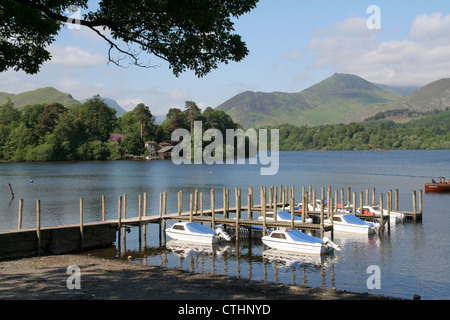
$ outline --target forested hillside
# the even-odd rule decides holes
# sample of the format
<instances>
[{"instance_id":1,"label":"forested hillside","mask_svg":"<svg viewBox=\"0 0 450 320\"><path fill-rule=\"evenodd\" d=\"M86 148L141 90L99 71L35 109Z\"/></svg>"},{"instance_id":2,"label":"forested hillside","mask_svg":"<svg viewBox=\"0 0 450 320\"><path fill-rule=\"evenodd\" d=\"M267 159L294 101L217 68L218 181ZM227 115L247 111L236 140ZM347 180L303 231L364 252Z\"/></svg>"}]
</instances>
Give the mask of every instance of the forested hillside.
<instances>
[{"instance_id":1,"label":"forested hillside","mask_svg":"<svg viewBox=\"0 0 450 320\"><path fill-rule=\"evenodd\" d=\"M335 125L327 125L314 127L302 126L294 126L288 124L269 128L276 128L280 130L280 150L368 150L381 149L385 150L406 149L450 149L450 109L440 112L436 112L430 115L423 116L405 123L397 123L391 120L375 120L359 123L355 123Z\"/></svg>"},{"instance_id":2,"label":"forested hillside","mask_svg":"<svg viewBox=\"0 0 450 320\"><path fill-rule=\"evenodd\" d=\"M204 130L216 128L225 133L225 129L235 129L239 127L225 112L208 108L202 112L193 101L187 101L185 111L174 108L170 110L165 121L160 125L155 124L155 118L147 106L139 103L134 110L127 112L120 117L116 117L116 110L108 106L99 95L81 103L65 106L59 103L42 104L25 106L19 110L10 100L0 106L0 161L55 161L78 160L115 160L122 159L126 156L145 156L148 152L145 148L145 141L170 142L172 132L179 128L190 129L193 121L202 121ZM111 140L112 133L117 138Z\"/></svg>"}]
</instances>

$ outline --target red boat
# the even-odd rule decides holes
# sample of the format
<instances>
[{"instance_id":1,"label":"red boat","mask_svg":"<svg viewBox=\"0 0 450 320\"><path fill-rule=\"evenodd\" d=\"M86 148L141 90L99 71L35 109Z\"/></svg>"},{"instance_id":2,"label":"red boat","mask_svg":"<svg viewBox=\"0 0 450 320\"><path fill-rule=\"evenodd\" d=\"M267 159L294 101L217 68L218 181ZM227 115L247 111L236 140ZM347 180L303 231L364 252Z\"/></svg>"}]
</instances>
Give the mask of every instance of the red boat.
<instances>
[{"instance_id":1,"label":"red boat","mask_svg":"<svg viewBox=\"0 0 450 320\"><path fill-rule=\"evenodd\" d=\"M426 183L425 186L425 192L450 192L450 184L444 183Z\"/></svg>"}]
</instances>

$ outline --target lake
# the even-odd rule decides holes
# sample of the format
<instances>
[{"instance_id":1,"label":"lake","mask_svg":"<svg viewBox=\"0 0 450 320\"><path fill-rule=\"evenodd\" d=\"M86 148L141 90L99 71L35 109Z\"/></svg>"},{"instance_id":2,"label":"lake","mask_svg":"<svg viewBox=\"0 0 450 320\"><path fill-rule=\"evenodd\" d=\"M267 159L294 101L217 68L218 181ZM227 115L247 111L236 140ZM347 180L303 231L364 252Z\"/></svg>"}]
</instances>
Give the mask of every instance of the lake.
<instances>
[{"instance_id":1,"label":"lake","mask_svg":"<svg viewBox=\"0 0 450 320\"><path fill-rule=\"evenodd\" d=\"M260 176L261 165L176 165L169 161L62 162L38 163L0 163L0 230L17 229L18 200L24 199L23 228L35 227L35 204L37 199L41 200L41 225L46 226L73 223L79 223L79 198L83 198L85 222L101 220L101 196L106 195L106 219L117 219L117 197L127 193L127 217L137 216L139 194L148 192L148 215L159 213L159 193L168 192L168 213L177 212L177 191L184 190L184 209L189 208L189 194L198 190L204 194L204 209L210 209L209 196L211 188L216 188L216 207L222 207L222 188L230 188L230 206L234 206L234 187L242 188L242 204L246 205L248 186L255 189L255 203L259 203L259 186L295 186L296 201L300 202L301 188L311 186L320 195L320 188L331 186L332 190L350 187L352 192L359 192L375 188L378 200L380 192L385 196L389 190L399 189L399 210L412 211L412 191L423 189L426 182L430 182L432 177L450 176L450 150L426 151L314 151L280 152L279 172L273 176ZM426 299L450 299L449 255L450 194L429 194L423 193L423 222L408 222L392 225L390 232L369 236L356 236L335 232L334 239L343 249L321 259L288 255L264 248L260 239L249 239L241 237L239 242L207 248L186 247L160 236L159 225L148 225L145 246L139 242L138 228L131 228L129 233L122 234L115 247L93 253L101 256L125 259L129 256L133 257L130 263L140 263L185 269L195 272L213 272L257 280L380 294L411 299L415 293ZM381 276L380 289L368 289L367 282L371 274L367 269L371 266L378 266ZM12 186L15 196L12 201L8 184Z\"/></svg>"}]
</instances>

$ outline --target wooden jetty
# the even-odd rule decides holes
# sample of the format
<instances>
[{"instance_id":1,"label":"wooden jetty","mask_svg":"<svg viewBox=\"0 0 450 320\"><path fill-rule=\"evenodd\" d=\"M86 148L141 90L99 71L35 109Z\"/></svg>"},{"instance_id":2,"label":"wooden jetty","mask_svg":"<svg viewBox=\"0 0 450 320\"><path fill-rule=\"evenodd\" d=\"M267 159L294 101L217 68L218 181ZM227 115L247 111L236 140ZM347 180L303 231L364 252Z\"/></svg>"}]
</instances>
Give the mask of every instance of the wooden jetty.
<instances>
[{"instance_id":1,"label":"wooden jetty","mask_svg":"<svg viewBox=\"0 0 450 320\"><path fill-rule=\"evenodd\" d=\"M116 240L117 231L124 227L133 226L144 227L148 224L157 223L165 230L167 220L192 221L211 224L212 228L219 224L237 228L251 226L262 226L264 235L268 228L296 228L301 230L318 231L323 238L324 233L331 231L333 236L333 225L324 225L325 218L332 218L336 211L338 206L350 208L355 212L357 208L363 208L363 192L360 192L360 204L357 206L356 193L353 193L353 201L350 201L351 189L347 189L347 204L344 204L344 189L341 188L340 203L338 203L338 190L334 190L336 196L332 197L330 186L325 198L325 188L321 189L320 202L324 204L324 199L328 199L328 203L336 204L325 209L323 205L320 211L308 211L306 205L301 213L294 212L295 198L295 189L281 186L272 188L260 187L260 204L254 204L253 188L249 187L247 198L247 205L242 205L241 189L235 187L235 206L230 208L230 189L223 188L223 204L221 208L215 208L216 202L215 190L211 188L210 197L211 208L206 210L203 207L203 193L196 192L189 195L189 211L183 211L183 191L178 191L178 213L167 213L167 192L160 193L159 214L148 215L147 208L147 192L139 196L139 203L137 216L127 218L127 195L119 196L117 205L118 211L117 219L107 220L105 212L106 198L102 195L102 220L97 222L84 222L83 199L80 197L80 224L48 227L41 227L40 219L41 215L40 200L36 200L36 228L22 229L22 222L23 200L19 199L18 230L0 231L0 258L8 258L28 255L55 254L100 248L112 245ZM413 212L400 211L411 217L415 221L422 220L422 189L419 193L419 211L416 204L416 191L413 191ZM267 212L285 211L289 205L291 216L291 221L277 221L276 217L269 220L265 217ZM309 191L303 186L301 195L302 203L316 202L316 192L309 187ZM398 211L398 190L387 192L387 202L386 207L388 211L392 210L393 198L395 199L395 210ZM382 216L380 220L384 229L385 224L390 227L389 216ZM313 217L320 222L311 224L305 222L308 217ZM366 204L369 204L369 189L366 189ZM372 189L372 203L375 203L375 189ZM301 222L293 221L296 215L301 216ZM383 207L383 194L380 194L380 206ZM370 218L363 215L357 215L362 218ZM255 213L260 218L254 219ZM235 233L238 241L239 232Z\"/></svg>"}]
</instances>

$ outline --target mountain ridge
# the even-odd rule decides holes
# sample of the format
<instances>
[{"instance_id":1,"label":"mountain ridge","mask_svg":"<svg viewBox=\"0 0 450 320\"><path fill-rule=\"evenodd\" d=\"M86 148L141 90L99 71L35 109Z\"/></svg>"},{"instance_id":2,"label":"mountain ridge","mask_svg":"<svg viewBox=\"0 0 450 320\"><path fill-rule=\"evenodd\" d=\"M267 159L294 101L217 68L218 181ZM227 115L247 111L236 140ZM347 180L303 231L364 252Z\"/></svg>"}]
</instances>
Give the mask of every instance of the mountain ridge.
<instances>
[{"instance_id":1,"label":"mountain ridge","mask_svg":"<svg viewBox=\"0 0 450 320\"><path fill-rule=\"evenodd\" d=\"M435 95L442 95L445 90L441 87L447 87L449 92L429 106L422 107L430 96L420 91L428 86L417 89L413 87L405 88L405 92L411 93L408 97L403 96L399 87L391 87L370 82L356 75L339 73L335 73L330 77L300 92L294 93L273 92L269 93L247 91L234 96L217 107L217 109L225 111L232 117L234 121L240 123L244 128L281 125L285 123L296 125L308 125L312 126L356 122L361 122L377 113L395 109L414 108L418 111L428 111L440 105L450 104L450 84L444 79L438 80L434 86L437 87ZM416 102L419 96L424 98L420 105L414 105L408 98ZM445 82L445 84L439 83L439 81Z\"/></svg>"},{"instance_id":2,"label":"mountain ridge","mask_svg":"<svg viewBox=\"0 0 450 320\"><path fill-rule=\"evenodd\" d=\"M74 104L79 104L89 99L78 100L74 99L71 94L62 92L58 90L53 87L45 87L38 89L27 91L17 94L12 94L4 92L0 92L0 105L6 103L8 97L16 108L20 109L27 105L46 104L55 103L59 103L67 107ZM121 116L127 111L120 106L114 99L101 97L102 99L109 107L114 108L117 112L117 117Z\"/></svg>"}]
</instances>

